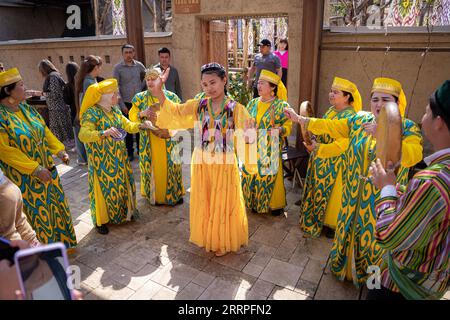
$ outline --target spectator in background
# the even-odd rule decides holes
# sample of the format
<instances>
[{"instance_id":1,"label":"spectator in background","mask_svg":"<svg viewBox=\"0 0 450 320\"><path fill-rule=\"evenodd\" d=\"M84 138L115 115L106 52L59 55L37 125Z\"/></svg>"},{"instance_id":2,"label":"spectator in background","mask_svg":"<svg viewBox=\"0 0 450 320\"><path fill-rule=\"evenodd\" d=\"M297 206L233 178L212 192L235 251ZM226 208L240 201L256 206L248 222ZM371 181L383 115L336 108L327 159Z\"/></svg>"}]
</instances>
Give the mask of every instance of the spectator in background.
<instances>
[{"instance_id":1,"label":"spectator in background","mask_svg":"<svg viewBox=\"0 0 450 320\"><path fill-rule=\"evenodd\" d=\"M60 141L67 145L73 144L73 132L71 128L70 109L64 101L63 94L65 82L60 73L52 63L47 59L42 59L38 65L39 71L44 78L43 89L41 95L45 95L49 113L49 128L59 141Z\"/></svg>"},{"instance_id":2,"label":"spectator in background","mask_svg":"<svg viewBox=\"0 0 450 320\"><path fill-rule=\"evenodd\" d=\"M178 96L181 101L182 99L182 95L181 86L179 78L178 71L170 64L171 58L171 53L169 49L165 47L163 47L158 50L159 59L159 63L155 67L160 69L163 71L170 67L170 72L167 80L165 84L165 89L174 93Z\"/></svg>"},{"instance_id":3,"label":"spectator in background","mask_svg":"<svg viewBox=\"0 0 450 320\"><path fill-rule=\"evenodd\" d=\"M75 120L77 117L77 110L75 94L75 76L79 69L79 65L74 62L69 62L66 66L66 74L68 81L64 87L64 95L63 95L65 103L70 106L71 115L72 127L74 133L75 147L77 147L73 149L78 149L79 141L77 136L77 132L75 128ZM80 155L78 151L78 163L80 163Z\"/></svg>"},{"instance_id":4,"label":"spectator in background","mask_svg":"<svg viewBox=\"0 0 450 320\"><path fill-rule=\"evenodd\" d=\"M123 60L114 66L113 76L118 82L121 99L119 101L120 107L124 115L128 118L128 113L132 106L133 97L142 90L143 85L145 85L144 79L146 68L142 63L134 59L135 53L135 47L129 44L122 45L122 54ZM126 137L126 145L130 161L134 161L134 134L128 134ZM139 152L139 134L136 134L137 152Z\"/></svg>"},{"instance_id":5,"label":"spectator in background","mask_svg":"<svg viewBox=\"0 0 450 320\"><path fill-rule=\"evenodd\" d=\"M282 71L282 75L281 80L287 88L288 63L289 59L288 42L287 38L283 38L279 40L279 41L277 50L273 53L277 56L278 56L281 62Z\"/></svg>"},{"instance_id":6,"label":"spectator in background","mask_svg":"<svg viewBox=\"0 0 450 320\"><path fill-rule=\"evenodd\" d=\"M74 124L77 146L78 160L78 164L83 165L88 165L87 156L85 147L83 143L79 140L78 135L80 130L80 126L79 111L80 107L84 94L89 86L98 82L100 77L99 76L101 71L102 61L101 57L92 55L89 55L83 62L75 78L75 94L77 106L77 115L75 119Z\"/></svg>"},{"instance_id":7,"label":"spectator in background","mask_svg":"<svg viewBox=\"0 0 450 320\"><path fill-rule=\"evenodd\" d=\"M249 88L253 88L254 98L259 97L257 86L261 70L265 69L277 74L281 79L282 75L281 63L279 57L271 52L271 42L267 39L263 39L258 45L260 48L260 54L257 54L251 67L248 72L248 79L247 84ZM253 82L253 77L256 73L255 79Z\"/></svg>"},{"instance_id":8,"label":"spectator in background","mask_svg":"<svg viewBox=\"0 0 450 320\"><path fill-rule=\"evenodd\" d=\"M0 72L6 71L5 70L3 62L0 62Z\"/></svg>"}]
</instances>

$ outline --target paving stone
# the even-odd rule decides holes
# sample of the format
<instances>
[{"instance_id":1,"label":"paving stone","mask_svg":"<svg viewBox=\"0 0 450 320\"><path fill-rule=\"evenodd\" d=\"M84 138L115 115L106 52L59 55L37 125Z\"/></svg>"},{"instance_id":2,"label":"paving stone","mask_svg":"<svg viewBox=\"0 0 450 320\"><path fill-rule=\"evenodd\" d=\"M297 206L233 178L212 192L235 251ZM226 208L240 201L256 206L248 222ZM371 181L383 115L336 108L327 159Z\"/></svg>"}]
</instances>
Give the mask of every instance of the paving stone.
<instances>
[{"instance_id":1,"label":"paving stone","mask_svg":"<svg viewBox=\"0 0 450 320\"><path fill-rule=\"evenodd\" d=\"M224 266L211 261L203 270L203 272L207 273L215 277L230 283L236 284L245 288L249 288L256 282L257 278Z\"/></svg>"},{"instance_id":2,"label":"paving stone","mask_svg":"<svg viewBox=\"0 0 450 320\"><path fill-rule=\"evenodd\" d=\"M303 271L303 268L281 261L275 259L271 259L269 263L261 274L260 279L270 282L279 286L285 287L289 289L294 290L299 278Z\"/></svg>"},{"instance_id":3,"label":"paving stone","mask_svg":"<svg viewBox=\"0 0 450 320\"><path fill-rule=\"evenodd\" d=\"M359 297L359 290L350 282L346 281L342 282L336 279L333 275L329 273L325 273L322 278L320 282L316 293L314 297L315 300L333 300L337 299L342 300L357 300Z\"/></svg>"},{"instance_id":4,"label":"paving stone","mask_svg":"<svg viewBox=\"0 0 450 320\"><path fill-rule=\"evenodd\" d=\"M311 259L310 258L301 276L301 279L304 280L308 281L312 283L318 284L322 275L324 272L325 264L324 264L317 260Z\"/></svg>"},{"instance_id":5,"label":"paving stone","mask_svg":"<svg viewBox=\"0 0 450 320\"><path fill-rule=\"evenodd\" d=\"M254 254L250 252L244 252L240 253L228 253L227 255L220 257L215 257L211 260L218 263L236 270L240 271L243 269L253 256Z\"/></svg>"},{"instance_id":6,"label":"paving stone","mask_svg":"<svg viewBox=\"0 0 450 320\"><path fill-rule=\"evenodd\" d=\"M197 275L192 281L192 283L196 284L205 288L206 288L212 283L215 278L215 276L202 271L197 274Z\"/></svg>"},{"instance_id":7,"label":"paving stone","mask_svg":"<svg viewBox=\"0 0 450 320\"><path fill-rule=\"evenodd\" d=\"M200 271L198 270L183 264L175 262L171 262L159 270L151 277L152 281L167 287L175 291L180 291L199 274Z\"/></svg>"},{"instance_id":8,"label":"paving stone","mask_svg":"<svg viewBox=\"0 0 450 320\"><path fill-rule=\"evenodd\" d=\"M250 263L257 265L261 267L265 267L269 262L272 257L276 252L276 248L271 247L264 245L260 245L259 249L257 251L250 261Z\"/></svg>"},{"instance_id":9,"label":"paving stone","mask_svg":"<svg viewBox=\"0 0 450 320\"><path fill-rule=\"evenodd\" d=\"M305 280L300 279L295 288L294 291L302 294L309 297L313 298L318 287L318 285L317 283L313 283Z\"/></svg>"},{"instance_id":10,"label":"paving stone","mask_svg":"<svg viewBox=\"0 0 450 320\"><path fill-rule=\"evenodd\" d=\"M199 298L199 300L234 300L237 295L240 288L239 284L233 283L220 279L215 279L211 285L205 290Z\"/></svg>"},{"instance_id":11,"label":"paving stone","mask_svg":"<svg viewBox=\"0 0 450 320\"><path fill-rule=\"evenodd\" d=\"M177 296L177 292L172 290L165 287L163 287L150 299L155 300L175 300L176 296Z\"/></svg>"},{"instance_id":12,"label":"paving stone","mask_svg":"<svg viewBox=\"0 0 450 320\"><path fill-rule=\"evenodd\" d=\"M297 292L282 287L276 286L273 290L268 300L310 300L311 298L307 296Z\"/></svg>"},{"instance_id":13,"label":"paving stone","mask_svg":"<svg viewBox=\"0 0 450 320\"><path fill-rule=\"evenodd\" d=\"M275 286L273 283L268 282L261 279L258 279L255 283L251 288L250 291L254 291L267 298L270 294Z\"/></svg>"},{"instance_id":14,"label":"paving stone","mask_svg":"<svg viewBox=\"0 0 450 320\"><path fill-rule=\"evenodd\" d=\"M201 270L209 263L210 259L196 255L196 254L184 250L180 250L176 257L176 261L192 267L196 269Z\"/></svg>"},{"instance_id":15,"label":"paving stone","mask_svg":"<svg viewBox=\"0 0 450 320\"><path fill-rule=\"evenodd\" d=\"M248 263L245 267L242 272L244 273L252 276L258 278L264 269L264 267L262 267L256 264L250 263Z\"/></svg>"},{"instance_id":16,"label":"paving stone","mask_svg":"<svg viewBox=\"0 0 450 320\"><path fill-rule=\"evenodd\" d=\"M281 243L287 234L287 232L276 228L272 228L268 226L262 225L261 225L253 235L251 238L253 240L269 246L277 248Z\"/></svg>"},{"instance_id":17,"label":"paving stone","mask_svg":"<svg viewBox=\"0 0 450 320\"><path fill-rule=\"evenodd\" d=\"M163 286L150 280L151 281L148 281L139 289L132 295L129 298L129 300L149 300L158 292L163 288Z\"/></svg>"},{"instance_id":18,"label":"paving stone","mask_svg":"<svg viewBox=\"0 0 450 320\"><path fill-rule=\"evenodd\" d=\"M123 253L118 257L114 261L115 263L135 273L144 267L147 263L151 263L158 267L161 265L154 260L157 258L158 254L148 249L138 245L131 250Z\"/></svg>"},{"instance_id":19,"label":"paving stone","mask_svg":"<svg viewBox=\"0 0 450 320\"><path fill-rule=\"evenodd\" d=\"M123 268L111 275L111 278L115 281L124 285L130 288L135 291L139 290L143 286L146 284L159 269L153 265L147 264L138 272L134 273L127 269Z\"/></svg>"},{"instance_id":20,"label":"paving stone","mask_svg":"<svg viewBox=\"0 0 450 320\"><path fill-rule=\"evenodd\" d=\"M205 288L196 284L192 282L191 282L180 292L176 295L175 299L178 300L194 300L198 299L205 290Z\"/></svg>"}]
</instances>

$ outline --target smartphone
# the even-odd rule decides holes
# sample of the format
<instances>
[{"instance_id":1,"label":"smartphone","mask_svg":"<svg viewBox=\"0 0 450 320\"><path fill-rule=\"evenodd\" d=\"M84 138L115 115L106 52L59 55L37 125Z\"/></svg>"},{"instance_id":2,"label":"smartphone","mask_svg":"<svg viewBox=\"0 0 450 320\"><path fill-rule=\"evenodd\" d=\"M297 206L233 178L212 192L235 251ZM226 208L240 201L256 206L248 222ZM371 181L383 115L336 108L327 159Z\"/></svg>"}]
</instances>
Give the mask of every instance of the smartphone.
<instances>
[{"instance_id":1,"label":"smartphone","mask_svg":"<svg viewBox=\"0 0 450 320\"><path fill-rule=\"evenodd\" d=\"M14 262L14 256L16 252L20 250L18 247L12 247L9 240L8 240L4 238L0 237L0 260L4 260L5 259L9 261L10 261L12 265Z\"/></svg>"},{"instance_id":2,"label":"smartphone","mask_svg":"<svg viewBox=\"0 0 450 320\"><path fill-rule=\"evenodd\" d=\"M73 300L72 290L68 288L68 269L69 265L65 246L61 243L55 243L53 244L45 245L18 251L14 256L14 259L20 286L23 295L26 300Z\"/></svg>"}]
</instances>

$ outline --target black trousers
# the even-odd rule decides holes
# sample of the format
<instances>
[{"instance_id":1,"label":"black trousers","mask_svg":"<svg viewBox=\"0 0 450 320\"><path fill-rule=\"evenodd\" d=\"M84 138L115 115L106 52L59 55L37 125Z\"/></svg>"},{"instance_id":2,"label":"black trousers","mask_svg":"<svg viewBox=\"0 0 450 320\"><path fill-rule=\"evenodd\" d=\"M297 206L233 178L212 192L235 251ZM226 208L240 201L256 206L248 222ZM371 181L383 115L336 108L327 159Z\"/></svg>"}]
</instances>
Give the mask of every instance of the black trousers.
<instances>
[{"instance_id":1,"label":"black trousers","mask_svg":"<svg viewBox=\"0 0 450 320\"><path fill-rule=\"evenodd\" d=\"M287 83L288 69L286 68L282 68L282 76L281 80L287 89Z\"/></svg>"},{"instance_id":2,"label":"black trousers","mask_svg":"<svg viewBox=\"0 0 450 320\"><path fill-rule=\"evenodd\" d=\"M134 145L133 147L134 141L134 136L136 136L137 153L139 153L139 133L135 134L129 134L129 132L125 138L125 140L128 156L130 157L134 157ZM125 106L130 110L132 106L132 103L124 102ZM129 119L129 116L124 114L125 117Z\"/></svg>"},{"instance_id":3,"label":"black trousers","mask_svg":"<svg viewBox=\"0 0 450 320\"><path fill-rule=\"evenodd\" d=\"M391 300L397 301L406 300L401 293L398 293L386 288L382 286L381 287L380 289L374 289L368 290L368 294L367 295L366 300L379 300L383 301L387 300Z\"/></svg>"}]
</instances>

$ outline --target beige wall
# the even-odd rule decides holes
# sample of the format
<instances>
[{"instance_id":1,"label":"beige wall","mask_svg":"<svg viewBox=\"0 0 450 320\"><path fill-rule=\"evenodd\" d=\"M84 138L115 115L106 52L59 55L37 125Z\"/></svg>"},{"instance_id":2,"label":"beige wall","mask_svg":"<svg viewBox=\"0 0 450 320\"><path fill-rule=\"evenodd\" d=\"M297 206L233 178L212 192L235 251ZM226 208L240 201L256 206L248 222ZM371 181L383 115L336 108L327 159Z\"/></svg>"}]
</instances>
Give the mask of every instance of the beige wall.
<instances>
[{"instance_id":1,"label":"beige wall","mask_svg":"<svg viewBox=\"0 0 450 320\"><path fill-rule=\"evenodd\" d=\"M428 35L424 33L420 34L391 34L388 38L381 34L372 34L358 35L357 40L353 34L334 34L324 31L322 41L319 86L318 115L322 116L329 106L328 99L328 93L334 77L339 76L353 81L358 87L362 96L364 110L369 110L370 91L374 77L380 77L384 60L384 69L383 76L393 78L401 82L407 98L409 106L408 117L419 123L429 96L444 80L450 79L450 51L444 52L429 52L426 56L413 95L412 92L422 58L422 52L390 52L385 56L385 49L388 41L390 40L392 48L397 47L426 47L428 43ZM438 33L431 36L431 47L443 47L450 48L450 33ZM378 48L384 48L383 51L362 51L358 54L355 50L349 51L341 51L337 49L347 46L356 46L356 40L361 47L368 46Z\"/></svg>"},{"instance_id":2,"label":"beige wall","mask_svg":"<svg viewBox=\"0 0 450 320\"><path fill-rule=\"evenodd\" d=\"M184 97L192 97L201 90L200 83L201 51L201 19L210 19L223 17L261 15L288 15L289 21L288 31L289 43L289 48L291 52L290 59L289 80L288 85L289 101L294 104L298 104L298 99L300 72L300 66L301 16L303 4L303 0L278 0L275 4L273 0L224 0L222 1L201 1L201 12L198 14L174 14L172 28L173 34L172 38L173 54L176 61L174 64L178 69L181 79Z\"/></svg>"},{"instance_id":3,"label":"beige wall","mask_svg":"<svg viewBox=\"0 0 450 320\"><path fill-rule=\"evenodd\" d=\"M6 42L0 45L0 61L4 62L6 68L18 67L25 81L26 86L31 89L41 89L43 80L38 71L37 65L41 59L51 56L54 64L65 76L65 66L72 55L76 63L80 64L81 60L81 56L88 56L89 54L100 55L103 60L103 67L101 75L106 78L111 77L114 65L121 60L121 47L126 41L126 37L105 36L101 38L90 37L66 40L58 39L23 41L19 44L9 44ZM145 37L145 49L147 65L158 63L157 51L161 46L165 46L171 49L171 37L168 32ZM110 63L105 62L105 56L110 56ZM62 65L59 59L60 55L63 59Z\"/></svg>"}]
</instances>

